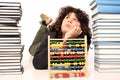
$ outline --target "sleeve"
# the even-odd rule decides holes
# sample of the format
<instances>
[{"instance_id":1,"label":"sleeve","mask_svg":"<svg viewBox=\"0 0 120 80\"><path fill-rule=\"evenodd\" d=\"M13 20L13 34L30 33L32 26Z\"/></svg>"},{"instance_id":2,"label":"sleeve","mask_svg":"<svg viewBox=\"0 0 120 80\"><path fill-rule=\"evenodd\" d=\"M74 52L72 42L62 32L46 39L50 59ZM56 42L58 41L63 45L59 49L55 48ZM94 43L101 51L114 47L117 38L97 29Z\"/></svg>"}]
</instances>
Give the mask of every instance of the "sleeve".
<instances>
[{"instance_id":1,"label":"sleeve","mask_svg":"<svg viewBox=\"0 0 120 80\"><path fill-rule=\"evenodd\" d=\"M48 65L48 34L46 34L43 38L40 45L39 49L35 54L33 60L33 65L35 69L47 69Z\"/></svg>"}]
</instances>

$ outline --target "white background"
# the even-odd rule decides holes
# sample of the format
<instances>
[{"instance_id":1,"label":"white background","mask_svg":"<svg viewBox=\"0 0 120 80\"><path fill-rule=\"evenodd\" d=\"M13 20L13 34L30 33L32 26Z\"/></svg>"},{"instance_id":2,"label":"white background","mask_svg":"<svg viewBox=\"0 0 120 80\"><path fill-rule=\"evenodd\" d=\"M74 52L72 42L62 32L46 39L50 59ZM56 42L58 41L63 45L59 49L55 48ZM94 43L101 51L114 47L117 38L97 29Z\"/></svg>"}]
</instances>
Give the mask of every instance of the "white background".
<instances>
[{"instance_id":1,"label":"white background","mask_svg":"<svg viewBox=\"0 0 120 80\"><path fill-rule=\"evenodd\" d=\"M68 5L79 8L85 11L89 14L91 20L91 12L90 7L89 5L92 0L0 0L1 1L3 2L8 1L8 2L13 1L21 2L22 8L22 16L19 25L22 26L21 29L21 33L22 33L21 37L22 43L23 44L25 45L23 53L23 57L22 64L24 68L24 73L21 75L0 75L0 80L48 80L48 71L46 70L35 70L32 64L32 58L33 58L28 51L29 48L36 34L36 33L40 27L39 21L41 20L40 18L40 14L43 13L44 13L53 18L53 20L57 17L59 9L64 6L68 6ZM95 71L94 68L94 54L93 49L90 49L88 57L89 71L88 70L89 75L88 77L82 78L69 78L64 80L67 80L100 80L119 80L120 78L120 73L100 73ZM93 47L92 44L91 47ZM90 26L91 28L91 23ZM59 80L61 80L60 78Z\"/></svg>"}]
</instances>

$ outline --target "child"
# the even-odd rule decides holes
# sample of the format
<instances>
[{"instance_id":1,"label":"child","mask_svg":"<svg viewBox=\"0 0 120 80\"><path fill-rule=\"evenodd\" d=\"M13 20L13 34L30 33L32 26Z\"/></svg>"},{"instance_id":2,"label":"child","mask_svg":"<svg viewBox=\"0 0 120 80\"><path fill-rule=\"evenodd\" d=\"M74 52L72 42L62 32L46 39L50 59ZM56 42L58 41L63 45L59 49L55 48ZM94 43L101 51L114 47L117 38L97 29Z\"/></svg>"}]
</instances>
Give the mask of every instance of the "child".
<instances>
[{"instance_id":1,"label":"child","mask_svg":"<svg viewBox=\"0 0 120 80\"><path fill-rule=\"evenodd\" d=\"M87 38L88 50L91 42L90 38L91 40L91 32L89 26L89 19L87 14L83 11L77 8L75 8L71 6L67 6L62 8L61 8L57 19L56 20L53 24L49 26L49 31L47 32L48 31L44 31L45 33L43 34L44 36L40 42L38 50L36 51L33 59L33 66L37 69L47 69L48 65L48 36L49 34L51 38L61 38L65 39L72 38L83 38L85 34L86 36L87 34ZM40 38L38 34L38 37L35 39Z\"/></svg>"}]
</instances>

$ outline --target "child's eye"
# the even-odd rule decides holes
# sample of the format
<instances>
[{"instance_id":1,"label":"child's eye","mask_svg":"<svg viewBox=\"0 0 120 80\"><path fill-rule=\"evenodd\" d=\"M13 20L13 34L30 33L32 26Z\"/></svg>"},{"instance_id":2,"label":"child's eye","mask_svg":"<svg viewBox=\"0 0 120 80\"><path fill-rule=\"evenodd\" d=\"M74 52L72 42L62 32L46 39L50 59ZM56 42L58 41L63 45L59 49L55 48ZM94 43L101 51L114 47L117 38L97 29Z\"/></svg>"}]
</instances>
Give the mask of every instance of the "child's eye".
<instances>
[{"instance_id":1,"label":"child's eye","mask_svg":"<svg viewBox=\"0 0 120 80\"><path fill-rule=\"evenodd\" d=\"M66 16L66 18L69 18L69 16Z\"/></svg>"}]
</instances>

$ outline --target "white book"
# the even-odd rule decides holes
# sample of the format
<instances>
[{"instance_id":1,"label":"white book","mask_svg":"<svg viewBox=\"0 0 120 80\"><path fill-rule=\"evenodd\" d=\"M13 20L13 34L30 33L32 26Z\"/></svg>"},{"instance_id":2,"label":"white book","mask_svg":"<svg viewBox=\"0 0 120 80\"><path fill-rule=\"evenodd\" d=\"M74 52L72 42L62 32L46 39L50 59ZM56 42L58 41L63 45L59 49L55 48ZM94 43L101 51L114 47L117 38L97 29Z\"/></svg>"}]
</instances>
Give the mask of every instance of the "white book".
<instances>
[{"instance_id":1,"label":"white book","mask_svg":"<svg viewBox=\"0 0 120 80\"><path fill-rule=\"evenodd\" d=\"M93 40L94 42L97 41L120 41L120 37L100 37L94 38L93 36Z\"/></svg>"},{"instance_id":2,"label":"white book","mask_svg":"<svg viewBox=\"0 0 120 80\"><path fill-rule=\"evenodd\" d=\"M105 69L107 68L103 69L102 69L95 67L95 70L102 73L115 73L120 72L120 68L113 68Z\"/></svg>"},{"instance_id":3,"label":"white book","mask_svg":"<svg viewBox=\"0 0 120 80\"><path fill-rule=\"evenodd\" d=\"M12 26L0 26L0 29L9 30L18 30L22 28L20 26L16 27Z\"/></svg>"},{"instance_id":4,"label":"white book","mask_svg":"<svg viewBox=\"0 0 120 80\"><path fill-rule=\"evenodd\" d=\"M103 44L99 45L99 44L94 46L96 47L94 48L99 49L120 49L120 45L114 45L110 44L112 45L108 44L110 45L106 44Z\"/></svg>"},{"instance_id":5,"label":"white book","mask_svg":"<svg viewBox=\"0 0 120 80\"><path fill-rule=\"evenodd\" d=\"M107 14L102 13L98 13L94 15L93 14L92 19L93 21L99 19L120 19L120 14L113 14L105 13Z\"/></svg>"},{"instance_id":6,"label":"white book","mask_svg":"<svg viewBox=\"0 0 120 80\"><path fill-rule=\"evenodd\" d=\"M5 7L7 6L2 6L1 8L0 6L0 10L13 10L17 11L22 8L20 7L22 6L17 6L11 7L13 6Z\"/></svg>"},{"instance_id":7,"label":"white book","mask_svg":"<svg viewBox=\"0 0 120 80\"><path fill-rule=\"evenodd\" d=\"M0 52L9 52L7 51L11 52L9 51L16 51L14 52L18 51L16 52L20 51L21 53L22 49L20 48L0 48Z\"/></svg>"},{"instance_id":8,"label":"white book","mask_svg":"<svg viewBox=\"0 0 120 80\"><path fill-rule=\"evenodd\" d=\"M114 19L110 18L112 19L99 19L92 21L95 23L120 23L120 19Z\"/></svg>"},{"instance_id":9,"label":"white book","mask_svg":"<svg viewBox=\"0 0 120 80\"><path fill-rule=\"evenodd\" d=\"M0 32L0 35L21 35L21 33L19 32Z\"/></svg>"},{"instance_id":10,"label":"white book","mask_svg":"<svg viewBox=\"0 0 120 80\"><path fill-rule=\"evenodd\" d=\"M0 59L22 59L22 56L0 56Z\"/></svg>"},{"instance_id":11,"label":"white book","mask_svg":"<svg viewBox=\"0 0 120 80\"><path fill-rule=\"evenodd\" d=\"M17 48L22 49L24 48L24 45L20 44L0 44L0 49L8 48L12 48L10 49L15 48L13 49Z\"/></svg>"},{"instance_id":12,"label":"white book","mask_svg":"<svg viewBox=\"0 0 120 80\"><path fill-rule=\"evenodd\" d=\"M113 58L115 59L103 58L99 58L95 57L95 61L96 60L99 62L120 62L120 57L119 59Z\"/></svg>"},{"instance_id":13,"label":"white book","mask_svg":"<svg viewBox=\"0 0 120 80\"><path fill-rule=\"evenodd\" d=\"M18 54L0 54L0 57L17 57L22 56L22 52ZM1 53L2 53L2 52L1 51Z\"/></svg>"},{"instance_id":14,"label":"white book","mask_svg":"<svg viewBox=\"0 0 120 80\"><path fill-rule=\"evenodd\" d=\"M0 12L0 15L9 15L7 16L13 15L13 16L17 15L21 15L23 13L17 12Z\"/></svg>"},{"instance_id":15,"label":"white book","mask_svg":"<svg viewBox=\"0 0 120 80\"><path fill-rule=\"evenodd\" d=\"M120 54L120 49L95 49L95 53L98 54Z\"/></svg>"},{"instance_id":16,"label":"white book","mask_svg":"<svg viewBox=\"0 0 120 80\"><path fill-rule=\"evenodd\" d=\"M101 38L103 37L108 38L106 37L110 38L109 37L115 38L119 38L120 37L120 33L100 33L98 34L93 34L93 38Z\"/></svg>"},{"instance_id":17,"label":"white book","mask_svg":"<svg viewBox=\"0 0 120 80\"><path fill-rule=\"evenodd\" d=\"M11 43L16 44L20 44L21 42L21 40L19 39L15 40L11 39L7 40L2 40L1 39L0 44L13 44Z\"/></svg>"},{"instance_id":18,"label":"white book","mask_svg":"<svg viewBox=\"0 0 120 80\"><path fill-rule=\"evenodd\" d=\"M0 30L0 33L3 33L1 32L6 33L4 32L8 33L6 32L12 32L12 33L16 32L16 33L21 31L19 30Z\"/></svg>"},{"instance_id":19,"label":"white book","mask_svg":"<svg viewBox=\"0 0 120 80\"><path fill-rule=\"evenodd\" d=\"M19 2L0 2L0 6L6 6L6 7L8 6L15 7L13 6L17 7L15 6L21 6L21 3Z\"/></svg>"},{"instance_id":20,"label":"white book","mask_svg":"<svg viewBox=\"0 0 120 80\"><path fill-rule=\"evenodd\" d=\"M13 37L9 38L11 37L5 38L1 38L0 36L0 41L16 41L17 40L18 41L22 38L18 37Z\"/></svg>"},{"instance_id":21,"label":"white book","mask_svg":"<svg viewBox=\"0 0 120 80\"><path fill-rule=\"evenodd\" d=\"M120 63L119 59L118 61L104 61L106 60L102 61L95 59L94 62L100 64L120 64Z\"/></svg>"},{"instance_id":22,"label":"white book","mask_svg":"<svg viewBox=\"0 0 120 80\"><path fill-rule=\"evenodd\" d=\"M94 30L99 29L120 29L120 25L95 25L97 26L92 26L93 31Z\"/></svg>"},{"instance_id":23,"label":"white book","mask_svg":"<svg viewBox=\"0 0 120 80\"><path fill-rule=\"evenodd\" d=\"M10 56L9 55L13 56L11 55L21 55L22 53L22 49L20 53L20 51L5 51L1 52L3 51L0 52L0 57L2 54L2 56L6 55Z\"/></svg>"},{"instance_id":24,"label":"white book","mask_svg":"<svg viewBox=\"0 0 120 80\"><path fill-rule=\"evenodd\" d=\"M21 63L21 60L19 59L0 59L0 63L7 63L14 62L12 63L16 62Z\"/></svg>"},{"instance_id":25,"label":"white book","mask_svg":"<svg viewBox=\"0 0 120 80\"><path fill-rule=\"evenodd\" d=\"M95 63L95 67L97 67L101 69L120 69L120 64L101 64Z\"/></svg>"},{"instance_id":26,"label":"white book","mask_svg":"<svg viewBox=\"0 0 120 80\"><path fill-rule=\"evenodd\" d=\"M106 33L111 33L115 34L116 32L116 34L120 33L120 29L118 29L112 28L114 29L97 29L93 30L93 34Z\"/></svg>"},{"instance_id":27,"label":"white book","mask_svg":"<svg viewBox=\"0 0 120 80\"><path fill-rule=\"evenodd\" d=\"M13 9L1 9L3 7L0 7L0 14L1 13L14 13L12 14L17 13L21 13L21 9L19 9L15 10L13 6ZM6 8L7 8L7 7L6 6Z\"/></svg>"},{"instance_id":28,"label":"white book","mask_svg":"<svg viewBox=\"0 0 120 80\"><path fill-rule=\"evenodd\" d=\"M99 58L103 58L114 59L119 59L120 57L120 55L113 54L109 55L111 54L95 54L95 57Z\"/></svg>"},{"instance_id":29,"label":"white book","mask_svg":"<svg viewBox=\"0 0 120 80\"><path fill-rule=\"evenodd\" d=\"M1 62L0 64L0 68L2 66L20 66L22 64L19 62Z\"/></svg>"}]
</instances>

